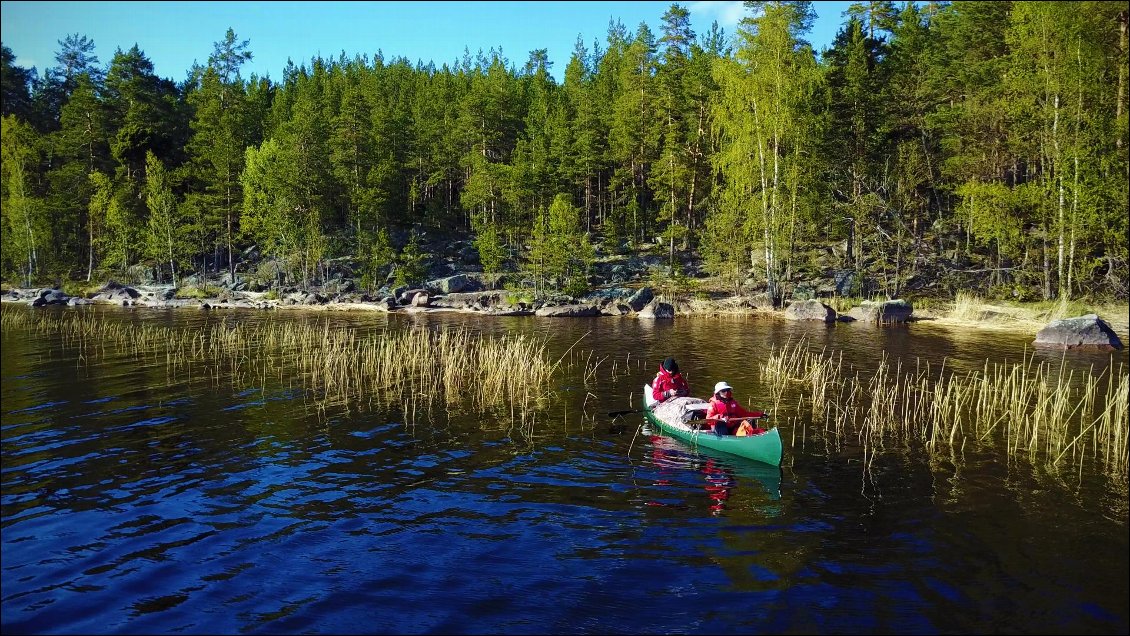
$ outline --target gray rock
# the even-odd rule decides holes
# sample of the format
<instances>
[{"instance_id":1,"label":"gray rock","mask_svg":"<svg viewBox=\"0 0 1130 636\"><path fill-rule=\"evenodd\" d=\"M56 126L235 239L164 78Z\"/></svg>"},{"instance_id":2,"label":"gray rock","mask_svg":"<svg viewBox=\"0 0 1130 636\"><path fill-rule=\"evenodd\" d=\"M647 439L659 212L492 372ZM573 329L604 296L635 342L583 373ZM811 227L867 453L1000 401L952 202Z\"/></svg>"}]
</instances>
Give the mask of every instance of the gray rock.
<instances>
[{"instance_id":1,"label":"gray rock","mask_svg":"<svg viewBox=\"0 0 1130 636\"><path fill-rule=\"evenodd\" d=\"M673 306L667 303L656 300L653 300L640 310L636 317L643 319L673 319L675 314L675 310Z\"/></svg>"},{"instance_id":2,"label":"gray rock","mask_svg":"<svg viewBox=\"0 0 1130 636\"><path fill-rule=\"evenodd\" d=\"M772 297L768 292L763 292L749 297L746 302L750 308L771 310L774 309L774 302Z\"/></svg>"},{"instance_id":3,"label":"gray rock","mask_svg":"<svg viewBox=\"0 0 1130 636\"><path fill-rule=\"evenodd\" d=\"M428 293L420 291L412 296L410 304L414 307L426 307L429 305L430 297Z\"/></svg>"},{"instance_id":4,"label":"gray rock","mask_svg":"<svg viewBox=\"0 0 1130 636\"><path fill-rule=\"evenodd\" d=\"M84 298L76 297L72 297L68 299L67 304L69 306L78 306L89 305L93 303L89 300Z\"/></svg>"},{"instance_id":5,"label":"gray rock","mask_svg":"<svg viewBox=\"0 0 1130 636\"><path fill-rule=\"evenodd\" d=\"M66 305L71 297L57 289L48 289L40 290L37 297L31 302L32 306L57 305Z\"/></svg>"},{"instance_id":6,"label":"gray rock","mask_svg":"<svg viewBox=\"0 0 1130 636\"><path fill-rule=\"evenodd\" d=\"M785 311L784 317L789 320L804 321L819 321L827 323L835 322L836 316L836 312L830 307L817 300L803 300L805 301L794 302L787 307Z\"/></svg>"},{"instance_id":7,"label":"gray rock","mask_svg":"<svg viewBox=\"0 0 1130 636\"><path fill-rule=\"evenodd\" d=\"M535 312L535 315L545 317L583 317L596 316L600 315L600 311L596 306L585 304L572 304L570 305L561 305L549 307L543 307Z\"/></svg>"},{"instance_id":8,"label":"gray rock","mask_svg":"<svg viewBox=\"0 0 1130 636\"><path fill-rule=\"evenodd\" d=\"M415 295L422 293L427 293L425 289L417 288L413 288L411 289L406 289L398 294L396 294L397 302L402 305L407 305L411 303Z\"/></svg>"},{"instance_id":9,"label":"gray rock","mask_svg":"<svg viewBox=\"0 0 1130 636\"><path fill-rule=\"evenodd\" d=\"M847 316L853 319L862 322L885 324L905 322L912 316L913 308L909 302L899 299L880 302L864 301L860 305L849 310Z\"/></svg>"},{"instance_id":10,"label":"gray rock","mask_svg":"<svg viewBox=\"0 0 1130 636\"><path fill-rule=\"evenodd\" d=\"M1081 316L1053 321L1037 333L1034 345L1043 348L1114 350L1121 350L1123 345L1109 325L1095 314Z\"/></svg>"},{"instance_id":11,"label":"gray rock","mask_svg":"<svg viewBox=\"0 0 1130 636\"><path fill-rule=\"evenodd\" d=\"M854 285L855 277L854 270L838 270L833 272L833 284L835 289L835 293L840 296L850 296Z\"/></svg>"},{"instance_id":12,"label":"gray rock","mask_svg":"<svg viewBox=\"0 0 1130 636\"><path fill-rule=\"evenodd\" d=\"M649 286L645 286L636 291L626 302L631 307L633 311L641 311L653 301L654 297L653 291Z\"/></svg>"},{"instance_id":13,"label":"gray rock","mask_svg":"<svg viewBox=\"0 0 1130 636\"><path fill-rule=\"evenodd\" d=\"M101 300L117 304L121 304L123 300L133 300L140 297L141 293L132 287L120 284L114 281L110 281L98 291L94 297L95 300Z\"/></svg>"},{"instance_id":14,"label":"gray rock","mask_svg":"<svg viewBox=\"0 0 1130 636\"><path fill-rule=\"evenodd\" d=\"M601 307L601 314L609 316L623 316L631 313L631 307L627 304L616 302L611 302Z\"/></svg>"},{"instance_id":15,"label":"gray rock","mask_svg":"<svg viewBox=\"0 0 1130 636\"><path fill-rule=\"evenodd\" d=\"M433 280L426 283L425 287L437 293L446 294L476 291L482 288L478 280L465 274L459 274L454 276Z\"/></svg>"}]
</instances>

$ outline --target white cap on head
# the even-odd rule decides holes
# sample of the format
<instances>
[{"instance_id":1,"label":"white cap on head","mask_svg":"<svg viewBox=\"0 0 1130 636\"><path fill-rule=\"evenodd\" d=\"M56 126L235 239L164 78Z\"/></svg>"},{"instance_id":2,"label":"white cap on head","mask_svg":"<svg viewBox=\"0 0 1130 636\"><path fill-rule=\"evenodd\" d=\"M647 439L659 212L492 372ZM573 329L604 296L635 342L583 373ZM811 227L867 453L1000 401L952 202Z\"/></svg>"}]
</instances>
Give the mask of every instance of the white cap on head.
<instances>
[{"instance_id":1,"label":"white cap on head","mask_svg":"<svg viewBox=\"0 0 1130 636\"><path fill-rule=\"evenodd\" d=\"M715 384L714 391L715 394L719 393L724 390L732 390L732 388L729 384L724 381L721 381Z\"/></svg>"}]
</instances>

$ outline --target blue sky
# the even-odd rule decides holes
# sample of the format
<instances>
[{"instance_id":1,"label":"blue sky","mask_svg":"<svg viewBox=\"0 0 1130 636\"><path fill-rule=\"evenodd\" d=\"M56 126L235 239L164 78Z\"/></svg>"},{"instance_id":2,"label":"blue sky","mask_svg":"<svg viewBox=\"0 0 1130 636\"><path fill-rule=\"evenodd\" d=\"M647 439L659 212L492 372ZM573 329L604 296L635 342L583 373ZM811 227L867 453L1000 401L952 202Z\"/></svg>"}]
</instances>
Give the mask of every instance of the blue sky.
<instances>
[{"instance_id":1,"label":"blue sky","mask_svg":"<svg viewBox=\"0 0 1130 636\"><path fill-rule=\"evenodd\" d=\"M561 79L579 33L590 50L595 39L604 44L610 18L618 18L632 33L642 20L659 36L661 18L671 1L608 2L53 2L0 1L0 40L14 52L16 65L42 71L55 65L58 41L75 32L93 39L100 63L107 66L117 48L127 49L136 44L154 64L158 76L183 81L194 61L204 64L216 43L231 26L240 40L249 39L253 60L242 68L245 79L253 73L279 80L289 57L300 66L315 56L335 59L343 50L348 57L382 50L386 59L403 55L411 61L434 61L437 67L461 58L466 47L474 54L498 46L509 61L520 69L532 49L547 48L555 77ZM691 11L692 27L698 35L706 32L714 19L732 35L744 10L741 2L694 1L681 3ZM819 18L808 39L818 50L830 44L850 2L814 2Z\"/></svg>"}]
</instances>

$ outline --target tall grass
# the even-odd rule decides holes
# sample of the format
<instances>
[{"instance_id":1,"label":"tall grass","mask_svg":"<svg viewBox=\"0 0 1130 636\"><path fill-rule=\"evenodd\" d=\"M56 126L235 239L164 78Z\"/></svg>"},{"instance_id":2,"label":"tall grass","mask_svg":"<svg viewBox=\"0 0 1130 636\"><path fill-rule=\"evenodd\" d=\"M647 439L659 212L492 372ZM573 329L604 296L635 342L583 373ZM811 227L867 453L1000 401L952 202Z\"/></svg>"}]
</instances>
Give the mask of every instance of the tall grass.
<instances>
[{"instance_id":1,"label":"tall grass","mask_svg":"<svg viewBox=\"0 0 1130 636\"><path fill-rule=\"evenodd\" d=\"M797 395L798 412L808 415L824 434L838 443L854 433L867 451L891 443L922 446L929 454L960 452L968 442L999 445L1010 458L1022 455L1053 470L1094 463L1113 480L1126 482L1128 467L1128 401L1130 382L1122 364L1099 372L1068 370L1063 360L1057 365L1027 356L1018 363L986 363L982 369L959 374L940 367L935 374L928 362L917 361L911 369L883 358L870 376L846 374L841 355L809 351L804 340L774 350L761 367L762 377L776 404L784 401L787 395Z\"/></svg>"},{"instance_id":2,"label":"tall grass","mask_svg":"<svg viewBox=\"0 0 1130 636\"><path fill-rule=\"evenodd\" d=\"M417 328L366 336L350 327L334 326L327 320L312 324L287 321L252 324L226 321L195 328L183 328L109 320L87 312L54 315L5 310L0 317L3 329L26 329L42 335L54 335L63 346L78 349L80 361L93 365L112 353L154 363L164 363L170 382L184 375L210 377L213 382L228 381L238 387L296 380L321 411L331 406L402 405L409 413L436 407L505 411L519 421L545 403L557 363L550 361L545 341L522 336L486 337L464 329L441 331Z\"/></svg>"}]
</instances>

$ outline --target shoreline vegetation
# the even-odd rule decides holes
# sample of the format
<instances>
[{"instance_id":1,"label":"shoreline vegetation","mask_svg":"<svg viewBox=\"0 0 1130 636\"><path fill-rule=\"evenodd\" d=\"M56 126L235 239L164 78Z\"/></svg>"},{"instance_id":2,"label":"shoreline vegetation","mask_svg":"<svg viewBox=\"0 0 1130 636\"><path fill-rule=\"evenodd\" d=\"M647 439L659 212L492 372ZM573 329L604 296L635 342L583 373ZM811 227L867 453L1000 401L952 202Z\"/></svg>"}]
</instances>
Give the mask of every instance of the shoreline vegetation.
<instances>
[{"instance_id":1,"label":"shoreline vegetation","mask_svg":"<svg viewBox=\"0 0 1130 636\"><path fill-rule=\"evenodd\" d=\"M435 293L444 283L436 280L421 289L395 290L399 295L374 298L364 294L323 294L316 292L293 291L283 296L271 291L234 291L213 286L177 288L166 285L123 286L111 281L105 285L80 287L73 296L55 288L0 289L0 299L3 303L75 305L101 304L160 309L187 309L208 310L243 309L422 313L455 312L494 316L540 315L555 317L620 316L647 319L670 319L676 317L761 317L786 318L787 307L776 309L761 296L738 296L658 292L649 287L607 287L613 291L574 298L560 295L535 302L529 294L502 289L472 292ZM987 300L969 293L958 293L954 300L920 299L914 301L911 313L898 322L925 322L951 328L986 330L1005 330L1033 335L1053 321L1091 313L1098 315L1124 341L1130 340L1130 305L1113 301L1098 304L1056 301L1022 303ZM815 299L834 313L834 322L851 321L849 311L866 303L880 303L884 301L837 297Z\"/></svg>"},{"instance_id":2,"label":"shoreline vegetation","mask_svg":"<svg viewBox=\"0 0 1130 636\"><path fill-rule=\"evenodd\" d=\"M1062 360L1058 365L1029 356L1016 363L986 363L982 369L959 373L941 368L934 372L928 362L890 364L884 356L875 372L863 375L845 367L841 356L827 351L814 351L804 339L775 348L760 366L774 412L779 412L783 403L797 404L797 414L790 418L793 446L805 442L806 427L794 425L810 418L815 434L838 446L857 443L863 448L865 470L881 449L890 446L921 447L928 455L948 457L965 452L966 446L1001 445L1006 456L1027 456L1034 465L1041 464L1050 472L1081 471L1084 463L1093 463L1111 482L1125 486L1128 478L1128 441L1130 437L1130 376L1121 362L1096 373L1092 370L1066 371Z\"/></svg>"},{"instance_id":3,"label":"shoreline vegetation","mask_svg":"<svg viewBox=\"0 0 1130 636\"><path fill-rule=\"evenodd\" d=\"M417 413L437 409L467 409L508 415L512 423L529 426L549 392L550 381L561 362L549 359L546 341L523 336L484 336L465 329L440 330L408 329L372 334L320 321L313 323L269 321L253 325L223 321L195 329L115 321L87 312L69 312L43 317L30 312L2 311L0 319L4 330L21 329L57 336L60 348L77 350L84 364L99 364L109 353L165 365L165 383L204 381L229 384L238 390L290 385L294 376L320 414L330 407L361 408L376 405L399 407L410 424L416 421Z\"/></svg>"}]
</instances>

